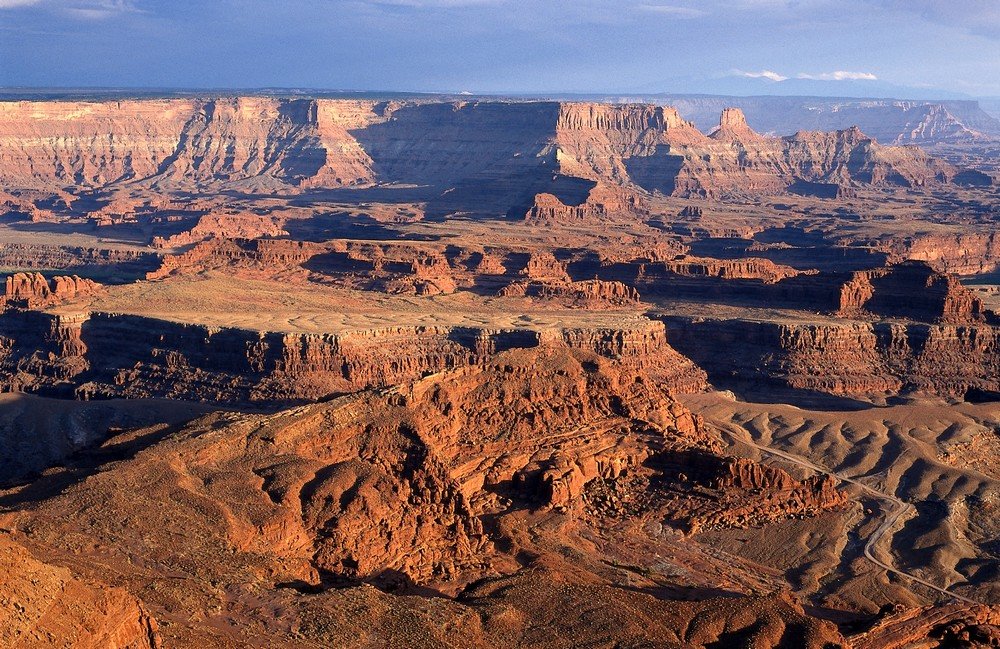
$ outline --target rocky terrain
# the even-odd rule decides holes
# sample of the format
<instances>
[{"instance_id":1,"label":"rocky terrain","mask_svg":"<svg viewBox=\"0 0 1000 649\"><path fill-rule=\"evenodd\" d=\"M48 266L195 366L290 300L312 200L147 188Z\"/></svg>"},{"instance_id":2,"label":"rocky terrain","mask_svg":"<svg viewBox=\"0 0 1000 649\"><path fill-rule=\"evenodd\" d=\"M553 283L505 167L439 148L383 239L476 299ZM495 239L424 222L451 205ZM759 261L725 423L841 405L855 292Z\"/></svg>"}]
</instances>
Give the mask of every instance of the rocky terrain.
<instances>
[{"instance_id":1,"label":"rocky terrain","mask_svg":"<svg viewBox=\"0 0 1000 649\"><path fill-rule=\"evenodd\" d=\"M879 145L855 127L825 134L803 131L787 138L762 137L751 131L739 109L727 109L712 136L705 136L670 107L576 103L419 103L241 97L209 100L139 100L120 102L5 102L0 105L0 180L13 196L31 198L39 191L69 203L78 201L73 191L98 189L116 196L111 202L127 206L134 186L174 194L196 187L256 192L369 186L390 183L424 185L443 190L454 184L459 197L477 190L499 199L533 188L576 203L591 181L631 185L679 196L716 196L725 192L778 193L793 187L864 184L911 186L937 182L991 183L988 177L970 171L962 173L913 149Z\"/></svg>"},{"instance_id":2,"label":"rocky terrain","mask_svg":"<svg viewBox=\"0 0 1000 649\"><path fill-rule=\"evenodd\" d=\"M996 509L1000 492L1000 305L997 166L989 162L992 120L967 103L685 98L667 102L534 101L452 97L322 98L265 95L128 97L0 102L0 558L0 645L20 647L581 646L620 647L993 647L1000 637Z\"/></svg>"}]
</instances>

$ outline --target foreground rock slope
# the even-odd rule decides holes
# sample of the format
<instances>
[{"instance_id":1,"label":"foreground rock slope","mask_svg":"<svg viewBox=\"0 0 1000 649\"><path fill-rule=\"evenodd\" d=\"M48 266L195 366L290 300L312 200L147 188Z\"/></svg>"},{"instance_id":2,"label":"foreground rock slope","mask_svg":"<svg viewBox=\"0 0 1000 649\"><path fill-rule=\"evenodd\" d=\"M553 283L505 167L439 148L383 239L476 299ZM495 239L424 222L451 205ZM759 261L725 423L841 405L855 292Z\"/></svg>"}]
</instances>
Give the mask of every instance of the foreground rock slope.
<instances>
[{"instance_id":1,"label":"foreground rock slope","mask_svg":"<svg viewBox=\"0 0 1000 649\"><path fill-rule=\"evenodd\" d=\"M420 646L433 644L436 625L449 624L470 643L521 645L610 636L626 642L670 638L705 645L731 633L714 624L682 640L672 620L698 614L733 619L738 629L767 618L767 638L792 633L814 646L838 634L830 625L809 619L790 599L762 607L752 599L738 599L726 607L659 600L641 592L654 585L641 577L633 594L623 589L606 561L620 553L613 530L621 524L641 530L652 524L672 526L676 533L638 536L668 555L687 531L761 524L848 506L844 495L820 477L797 481L781 470L723 456L719 439L644 374L631 372L590 353L546 348L503 353L484 367L457 369L412 383L265 416L211 415L176 431L125 433L26 490L12 490L3 499L18 506L1 519L14 541L89 580L95 579L133 594L157 621L164 642L230 647L256 637L280 644L345 638L344 614L359 605L371 608L354 646L377 644L427 602L409 636ZM603 599L612 627L599 627L572 614L574 603L591 596ZM689 577L692 587L723 567L709 554L688 548L684 560L703 567ZM729 577L735 588L753 592L760 580L750 572ZM427 600L401 595L427 587L459 597ZM258 607L262 597L285 611L278 620ZM640 620L661 619L650 629ZM557 598L541 607L536 598ZM564 551L577 558L565 565Z\"/></svg>"}]
</instances>

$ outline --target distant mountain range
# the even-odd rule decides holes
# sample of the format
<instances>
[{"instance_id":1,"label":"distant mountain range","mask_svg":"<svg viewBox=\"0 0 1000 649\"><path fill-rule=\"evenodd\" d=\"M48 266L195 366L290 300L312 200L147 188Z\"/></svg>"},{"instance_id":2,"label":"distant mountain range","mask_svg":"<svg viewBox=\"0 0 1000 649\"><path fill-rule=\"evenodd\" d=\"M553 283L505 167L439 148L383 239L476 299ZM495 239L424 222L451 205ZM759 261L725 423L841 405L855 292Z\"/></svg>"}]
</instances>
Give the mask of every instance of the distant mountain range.
<instances>
[{"instance_id":1,"label":"distant mountain range","mask_svg":"<svg viewBox=\"0 0 1000 649\"><path fill-rule=\"evenodd\" d=\"M831 131L857 126L868 135L885 144L927 144L1000 138L1000 119L986 112L976 100L916 100L785 97L760 97L662 95L655 97L655 102L676 107L681 114L702 129L709 129L715 125L719 112L726 107L742 108L751 127L763 133L785 135L804 130Z\"/></svg>"}]
</instances>

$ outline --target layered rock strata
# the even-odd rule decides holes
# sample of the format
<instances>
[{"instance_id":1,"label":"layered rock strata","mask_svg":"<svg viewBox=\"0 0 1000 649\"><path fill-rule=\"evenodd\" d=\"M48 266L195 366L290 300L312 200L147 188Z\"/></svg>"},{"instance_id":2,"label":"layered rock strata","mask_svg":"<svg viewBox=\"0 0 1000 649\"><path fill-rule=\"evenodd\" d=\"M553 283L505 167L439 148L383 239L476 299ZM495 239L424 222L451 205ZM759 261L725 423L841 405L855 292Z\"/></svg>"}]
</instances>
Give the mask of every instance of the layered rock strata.
<instances>
[{"instance_id":1,"label":"layered rock strata","mask_svg":"<svg viewBox=\"0 0 1000 649\"><path fill-rule=\"evenodd\" d=\"M549 217L584 204L595 214L628 206L630 199L586 199L595 182L620 186L632 185L677 196L780 193L802 183L836 188L857 185L918 187L967 179L968 175L913 148L881 146L854 127L833 133L805 132L784 138L764 137L752 131L738 109L727 109L712 137L704 135L672 108L638 104L623 105L539 102L392 102L237 97L212 99L170 99L91 102L0 102L0 179L9 192L60 192L70 186L111 192L126 182L168 192L230 189L247 192L295 192L319 188L367 187L380 183L401 183L431 187L439 200L430 212L448 213L464 201L478 209L504 213L542 193L550 195L533 208L533 217Z\"/></svg>"},{"instance_id":2,"label":"layered rock strata","mask_svg":"<svg viewBox=\"0 0 1000 649\"><path fill-rule=\"evenodd\" d=\"M460 368L387 389L369 391L270 415L212 414L161 435L121 435L82 461L116 460L53 495L41 495L22 513L0 516L0 523L29 548L71 563L76 574L95 576L143 598L120 623L121 633L158 628L164 644L183 646L234 646L252 640L282 647L305 641L348 646L382 644L391 636L413 647L441 644L441 626L470 646L550 644L565 637L590 642L594 619L573 614L581 598L606 602L596 610L621 622L602 630L635 645L673 637L692 647L735 638L764 618L772 634L793 628L807 646L822 647L820 640L840 637L832 625L811 620L793 600L782 594L683 603L651 596L608 582L605 556L593 546L619 518L694 527L688 518L720 501L751 511L768 511L767 520L806 516L842 506L843 498L825 498L809 483L721 455L721 441L650 378L588 352L544 347L504 352L480 367ZM695 452L716 462L689 466L683 483L664 471ZM677 542L670 534L646 536L668 555ZM364 611L364 624L344 631L345 611ZM593 506L595 493L612 487L617 495L600 507ZM404 594L434 588L438 596L421 600ZM555 612L560 625L528 621ZM640 610L648 610L652 627L634 622ZM718 525L754 524L752 520L720 519ZM183 550L177 549L176 530L184 530ZM718 624L735 625L732 633L715 628ZM484 624L478 612L499 620Z\"/></svg>"},{"instance_id":3,"label":"layered rock strata","mask_svg":"<svg viewBox=\"0 0 1000 649\"><path fill-rule=\"evenodd\" d=\"M76 276L58 276L48 279L39 273L17 273L6 278L5 285L5 293L0 299L0 306L13 305L29 308L37 308L49 306L72 299L99 295L104 289L96 282Z\"/></svg>"},{"instance_id":4,"label":"layered rock strata","mask_svg":"<svg viewBox=\"0 0 1000 649\"><path fill-rule=\"evenodd\" d=\"M711 380L719 385L753 386L757 397L769 387L795 389L862 398L882 398L903 393L919 392L960 399L969 393L1000 393L1000 334L994 326L847 321L842 323L806 324L788 324L735 319L725 320L670 317L665 320L672 344L706 370ZM710 348L704 345L704 340L713 340Z\"/></svg>"},{"instance_id":5,"label":"layered rock strata","mask_svg":"<svg viewBox=\"0 0 1000 649\"><path fill-rule=\"evenodd\" d=\"M704 373L668 346L662 324L651 322L621 329L499 330L456 327L399 327L330 334L289 334L206 327L133 316L98 313L76 316L54 315L32 311L11 311L0 317L0 383L3 389L92 398L155 396L228 403L304 401L375 386L385 386L446 369L477 364L506 349L535 347L552 343L575 349L589 350L632 367L645 370L673 389L686 391L704 388Z\"/></svg>"}]
</instances>

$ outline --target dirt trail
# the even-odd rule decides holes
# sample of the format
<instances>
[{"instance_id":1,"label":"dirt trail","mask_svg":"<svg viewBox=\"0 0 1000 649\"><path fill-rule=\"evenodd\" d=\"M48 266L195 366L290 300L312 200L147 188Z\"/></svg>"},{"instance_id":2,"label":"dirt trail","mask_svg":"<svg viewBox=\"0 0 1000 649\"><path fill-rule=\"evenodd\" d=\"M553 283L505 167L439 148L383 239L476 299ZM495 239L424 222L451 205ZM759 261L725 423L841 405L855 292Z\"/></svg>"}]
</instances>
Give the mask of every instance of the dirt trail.
<instances>
[{"instance_id":1,"label":"dirt trail","mask_svg":"<svg viewBox=\"0 0 1000 649\"><path fill-rule=\"evenodd\" d=\"M863 549L865 557L877 566L891 573L904 577L950 598L970 604L981 604L974 600L955 593L948 589L936 585L920 577L894 567L876 556L877 545L884 535L891 530L905 514L916 509L912 505L894 496L875 489L857 480L839 473L815 463L805 457L756 443L745 429L734 424L717 421L709 421L730 437L734 442L748 445L762 452L798 465L815 472L832 476L842 482L857 486L869 495L892 505L884 521L869 537Z\"/></svg>"}]
</instances>

